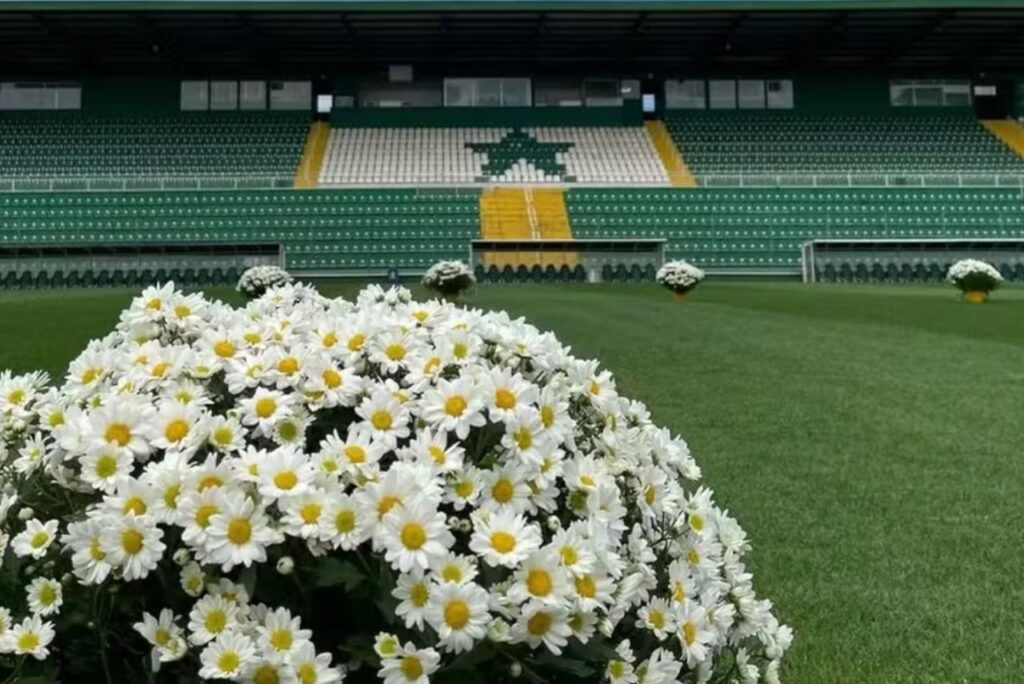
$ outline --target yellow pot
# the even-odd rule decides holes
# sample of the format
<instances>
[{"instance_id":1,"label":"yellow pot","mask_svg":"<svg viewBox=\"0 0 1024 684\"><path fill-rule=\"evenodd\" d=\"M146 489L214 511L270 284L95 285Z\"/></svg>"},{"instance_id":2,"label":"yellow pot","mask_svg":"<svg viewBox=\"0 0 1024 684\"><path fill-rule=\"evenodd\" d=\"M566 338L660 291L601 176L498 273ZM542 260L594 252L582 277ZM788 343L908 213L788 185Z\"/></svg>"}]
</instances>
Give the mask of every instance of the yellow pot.
<instances>
[{"instance_id":1,"label":"yellow pot","mask_svg":"<svg viewBox=\"0 0 1024 684\"><path fill-rule=\"evenodd\" d=\"M969 291L964 294L966 301L972 304L981 304L985 302L987 297L987 293L983 291Z\"/></svg>"}]
</instances>

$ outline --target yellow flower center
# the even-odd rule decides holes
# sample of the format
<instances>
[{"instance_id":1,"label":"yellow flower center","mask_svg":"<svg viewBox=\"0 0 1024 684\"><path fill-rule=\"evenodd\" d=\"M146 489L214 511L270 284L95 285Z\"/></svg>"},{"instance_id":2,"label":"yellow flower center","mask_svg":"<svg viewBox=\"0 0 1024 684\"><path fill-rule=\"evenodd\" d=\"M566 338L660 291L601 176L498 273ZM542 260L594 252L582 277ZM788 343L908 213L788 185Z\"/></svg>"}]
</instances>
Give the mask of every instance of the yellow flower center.
<instances>
[{"instance_id":1,"label":"yellow flower center","mask_svg":"<svg viewBox=\"0 0 1024 684\"><path fill-rule=\"evenodd\" d=\"M140 516L145 514L148 509L146 502L140 497L134 496L128 498L125 502L122 509L125 514L130 512Z\"/></svg>"},{"instance_id":2,"label":"yellow flower center","mask_svg":"<svg viewBox=\"0 0 1024 684\"><path fill-rule=\"evenodd\" d=\"M195 516L195 521L200 527L205 528L209 526L211 517L218 512L218 507L211 504L206 504L198 507Z\"/></svg>"},{"instance_id":3,"label":"yellow flower center","mask_svg":"<svg viewBox=\"0 0 1024 684\"><path fill-rule=\"evenodd\" d=\"M270 634L269 641L270 643L276 650L281 651L287 650L291 648L293 641L293 635L289 629L276 629Z\"/></svg>"},{"instance_id":4,"label":"yellow flower center","mask_svg":"<svg viewBox=\"0 0 1024 684\"><path fill-rule=\"evenodd\" d=\"M164 435L167 441L173 443L179 442L187 436L189 432L189 425L184 419L175 419L168 423L165 428Z\"/></svg>"},{"instance_id":5,"label":"yellow flower center","mask_svg":"<svg viewBox=\"0 0 1024 684\"><path fill-rule=\"evenodd\" d=\"M299 361L294 357L286 357L277 364L278 371L286 375L292 375L299 371Z\"/></svg>"},{"instance_id":6,"label":"yellow flower center","mask_svg":"<svg viewBox=\"0 0 1024 684\"><path fill-rule=\"evenodd\" d=\"M319 519L322 512L322 507L316 503L306 503L300 510L300 516L305 524L315 524Z\"/></svg>"},{"instance_id":7,"label":"yellow flower center","mask_svg":"<svg viewBox=\"0 0 1024 684\"><path fill-rule=\"evenodd\" d=\"M333 332L327 332L322 338L322 345L326 348L331 348L337 344L338 340L337 335Z\"/></svg>"},{"instance_id":8,"label":"yellow flower center","mask_svg":"<svg viewBox=\"0 0 1024 684\"><path fill-rule=\"evenodd\" d=\"M533 441L532 435L527 427L524 426L517 429L514 436L515 441L520 450L525 450L531 448Z\"/></svg>"},{"instance_id":9,"label":"yellow flower center","mask_svg":"<svg viewBox=\"0 0 1024 684\"><path fill-rule=\"evenodd\" d=\"M225 447L230 445L233 440L233 432L229 426L221 426L214 431L213 436L214 441L218 446Z\"/></svg>"},{"instance_id":10,"label":"yellow flower center","mask_svg":"<svg viewBox=\"0 0 1024 684\"><path fill-rule=\"evenodd\" d=\"M406 349L402 344L396 343L392 343L386 347L385 352L387 357L392 361L402 361L406 355Z\"/></svg>"},{"instance_id":11,"label":"yellow flower center","mask_svg":"<svg viewBox=\"0 0 1024 684\"><path fill-rule=\"evenodd\" d=\"M56 589L51 584L45 584L40 589L38 597L40 603L44 606L50 606L56 601L57 597Z\"/></svg>"},{"instance_id":12,"label":"yellow flower center","mask_svg":"<svg viewBox=\"0 0 1024 684\"><path fill-rule=\"evenodd\" d=\"M149 310L160 310L162 307L162 303L161 299L157 298L153 298L147 302L146 307Z\"/></svg>"},{"instance_id":13,"label":"yellow flower center","mask_svg":"<svg viewBox=\"0 0 1024 684\"><path fill-rule=\"evenodd\" d=\"M102 369L92 368L87 368L83 373L81 377L81 383L87 385L92 383L102 374Z\"/></svg>"},{"instance_id":14,"label":"yellow flower center","mask_svg":"<svg viewBox=\"0 0 1024 684\"><path fill-rule=\"evenodd\" d=\"M444 567L441 572L442 579L447 582L460 582L463 577L463 573L458 565L451 564Z\"/></svg>"},{"instance_id":15,"label":"yellow flower center","mask_svg":"<svg viewBox=\"0 0 1024 684\"><path fill-rule=\"evenodd\" d=\"M458 418L462 416L467 406L467 401L463 396L455 395L446 399L444 406L445 413L449 416Z\"/></svg>"},{"instance_id":16,"label":"yellow flower center","mask_svg":"<svg viewBox=\"0 0 1024 684\"><path fill-rule=\"evenodd\" d=\"M107 443L114 443L122 447L127 446L131 439L131 430L126 424L120 423L111 423L107 428L104 436Z\"/></svg>"},{"instance_id":17,"label":"yellow flower center","mask_svg":"<svg viewBox=\"0 0 1024 684\"><path fill-rule=\"evenodd\" d=\"M90 544L89 551L91 559L95 561L103 561L107 555L102 551L99 538L97 537L92 540Z\"/></svg>"},{"instance_id":18,"label":"yellow flower center","mask_svg":"<svg viewBox=\"0 0 1024 684\"><path fill-rule=\"evenodd\" d=\"M236 347L230 340L220 340L214 346L214 351L217 356L223 358L230 358L234 356L236 352Z\"/></svg>"},{"instance_id":19,"label":"yellow flower center","mask_svg":"<svg viewBox=\"0 0 1024 684\"><path fill-rule=\"evenodd\" d=\"M151 377L158 378L162 378L170 367L170 364L166 362L160 362L153 366L150 372Z\"/></svg>"},{"instance_id":20,"label":"yellow flower center","mask_svg":"<svg viewBox=\"0 0 1024 684\"><path fill-rule=\"evenodd\" d=\"M200 492L210 488L221 487L224 483L220 476L212 474L208 474L199 481L197 488Z\"/></svg>"},{"instance_id":21,"label":"yellow flower center","mask_svg":"<svg viewBox=\"0 0 1024 684\"><path fill-rule=\"evenodd\" d=\"M503 531L499 531L491 534L490 540L492 548L498 552L504 554L513 551L516 545L516 538L510 533Z\"/></svg>"},{"instance_id":22,"label":"yellow flower center","mask_svg":"<svg viewBox=\"0 0 1024 684\"><path fill-rule=\"evenodd\" d=\"M428 449L428 452L437 466L445 465L446 457L444 450L435 445L431 445Z\"/></svg>"},{"instance_id":23,"label":"yellow flower center","mask_svg":"<svg viewBox=\"0 0 1024 684\"><path fill-rule=\"evenodd\" d=\"M569 545L565 545L559 550L560 556L564 565L571 566L577 563L579 559L578 554L575 548Z\"/></svg>"},{"instance_id":24,"label":"yellow flower center","mask_svg":"<svg viewBox=\"0 0 1024 684\"><path fill-rule=\"evenodd\" d=\"M644 491L644 500L648 506L653 505L656 498L656 491L653 485L647 485Z\"/></svg>"},{"instance_id":25,"label":"yellow flower center","mask_svg":"<svg viewBox=\"0 0 1024 684\"><path fill-rule=\"evenodd\" d=\"M177 501L181 488L181 484L172 484L164 491L163 498L164 504L170 509L177 509Z\"/></svg>"},{"instance_id":26,"label":"yellow flower center","mask_svg":"<svg viewBox=\"0 0 1024 684\"><path fill-rule=\"evenodd\" d=\"M20 388L12 390L8 393L7 398L8 402L15 405L20 405L25 399L26 394L24 390Z\"/></svg>"},{"instance_id":27,"label":"yellow flower center","mask_svg":"<svg viewBox=\"0 0 1024 684\"><path fill-rule=\"evenodd\" d=\"M419 549L425 544L427 537L425 529L419 523L413 522L408 522L403 527L400 534L401 541L407 549L415 550Z\"/></svg>"},{"instance_id":28,"label":"yellow flower center","mask_svg":"<svg viewBox=\"0 0 1024 684\"><path fill-rule=\"evenodd\" d=\"M552 580L550 575L547 571L540 569L534 569L529 572L526 582L527 588L532 595L537 596L546 596L552 591Z\"/></svg>"},{"instance_id":29,"label":"yellow flower center","mask_svg":"<svg viewBox=\"0 0 1024 684\"><path fill-rule=\"evenodd\" d=\"M665 622L663 613L656 609L652 609L649 613L648 619L651 625L657 630L663 629Z\"/></svg>"},{"instance_id":30,"label":"yellow flower center","mask_svg":"<svg viewBox=\"0 0 1024 684\"><path fill-rule=\"evenodd\" d=\"M240 667L240 658L238 654L232 651L228 651L223 653L218 657L217 666L220 671L226 673L233 673Z\"/></svg>"},{"instance_id":31,"label":"yellow flower center","mask_svg":"<svg viewBox=\"0 0 1024 684\"><path fill-rule=\"evenodd\" d=\"M175 315L179 318L183 318L189 316L192 312L188 306L184 305L179 305L174 308Z\"/></svg>"},{"instance_id":32,"label":"yellow flower center","mask_svg":"<svg viewBox=\"0 0 1024 684\"><path fill-rule=\"evenodd\" d=\"M452 353L454 357L460 359L465 358L468 354L468 348L466 344L462 342L458 342L453 345Z\"/></svg>"},{"instance_id":33,"label":"yellow flower center","mask_svg":"<svg viewBox=\"0 0 1024 684\"><path fill-rule=\"evenodd\" d=\"M534 636L542 636L550 630L552 622L550 614L543 612L539 612L530 617L527 623L527 629L530 634Z\"/></svg>"},{"instance_id":34,"label":"yellow flower center","mask_svg":"<svg viewBox=\"0 0 1024 684\"><path fill-rule=\"evenodd\" d=\"M686 621L681 628L683 639L687 646L691 645L696 641L697 631L696 625L691 621Z\"/></svg>"},{"instance_id":35,"label":"yellow flower center","mask_svg":"<svg viewBox=\"0 0 1024 684\"><path fill-rule=\"evenodd\" d=\"M355 352L361 350L365 342L365 335L358 333L348 339L347 346L350 351Z\"/></svg>"},{"instance_id":36,"label":"yellow flower center","mask_svg":"<svg viewBox=\"0 0 1024 684\"><path fill-rule=\"evenodd\" d=\"M448 602L444 610L444 619L446 624L452 629L456 630L461 629L469 622L470 612L468 605L463 600L455 599Z\"/></svg>"},{"instance_id":37,"label":"yellow flower center","mask_svg":"<svg viewBox=\"0 0 1024 684\"><path fill-rule=\"evenodd\" d=\"M276 401L268 396L257 401L255 406L255 410L258 417L264 419L268 418L274 414L277 408Z\"/></svg>"},{"instance_id":38,"label":"yellow flower center","mask_svg":"<svg viewBox=\"0 0 1024 684\"><path fill-rule=\"evenodd\" d=\"M342 376L337 372L331 369L327 369L321 374L325 385L330 389L334 389L342 385Z\"/></svg>"},{"instance_id":39,"label":"yellow flower center","mask_svg":"<svg viewBox=\"0 0 1024 684\"><path fill-rule=\"evenodd\" d=\"M130 555L136 555L142 550L144 543L144 536L138 530L132 529L128 529L121 534L121 542L123 550Z\"/></svg>"},{"instance_id":40,"label":"yellow flower center","mask_svg":"<svg viewBox=\"0 0 1024 684\"><path fill-rule=\"evenodd\" d=\"M229 522L227 529L227 537L234 545L242 545L246 543L251 539L252 533L251 522L245 518L236 518Z\"/></svg>"},{"instance_id":41,"label":"yellow flower center","mask_svg":"<svg viewBox=\"0 0 1024 684\"><path fill-rule=\"evenodd\" d=\"M418 657L412 655L403 657L399 667L404 676L410 681L414 681L421 677L423 673L423 667Z\"/></svg>"},{"instance_id":42,"label":"yellow flower center","mask_svg":"<svg viewBox=\"0 0 1024 684\"><path fill-rule=\"evenodd\" d=\"M262 338L260 334L256 332L247 332L243 337L248 344L254 345L260 342Z\"/></svg>"},{"instance_id":43,"label":"yellow flower center","mask_svg":"<svg viewBox=\"0 0 1024 684\"><path fill-rule=\"evenodd\" d=\"M371 422L376 429L381 430L387 430L391 428L393 423L393 418L389 412L383 410L379 410L374 412L371 418Z\"/></svg>"},{"instance_id":44,"label":"yellow flower center","mask_svg":"<svg viewBox=\"0 0 1024 684\"><path fill-rule=\"evenodd\" d=\"M687 552L687 561L691 566L695 566L699 564L700 560L700 555L696 548L690 548Z\"/></svg>"},{"instance_id":45,"label":"yellow flower center","mask_svg":"<svg viewBox=\"0 0 1024 684\"><path fill-rule=\"evenodd\" d=\"M161 646L165 646L169 643L171 639L171 635L169 631L163 628L157 628L154 634L154 641L157 645Z\"/></svg>"},{"instance_id":46,"label":"yellow flower center","mask_svg":"<svg viewBox=\"0 0 1024 684\"><path fill-rule=\"evenodd\" d=\"M97 477L104 479L111 477L117 472L118 461L113 455L105 454L98 458L95 464L94 470Z\"/></svg>"},{"instance_id":47,"label":"yellow flower center","mask_svg":"<svg viewBox=\"0 0 1024 684\"><path fill-rule=\"evenodd\" d=\"M551 427L555 420L555 411L550 405L543 405L540 409L540 416L542 425L547 429Z\"/></svg>"},{"instance_id":48,"label":"yellow flower center","mask_svg":"<svg viewBox=\"0 0 1024 684\"><path fill-rule=\"evenodd\" d=\"M290 470L282 471L274 475L273 482L277 488L287 491L293 489L298 483L298 477L294 472Z\"/></svg>"},{"instance_id":49,"label":"yellow flower center","mask_svg":"<svg viewBox=\"0 0 1024 684\"><path fill-rule=\"evenodd\" d=\"M596 584L593 578L588 575L584 575L575 579L575 585L577 593L584 598L593 598L596 594Z\"/></svg>"},{"instance_id":50,"label":"yellow flower center","mask_svg":"<svg viewBox=\"0 0 1024 684\"><path fill-rule=\"evenodd\" d=\"M410 590L410 600L415 606L420 607L425 606L429 599L429 593L426 585L422 582L413 585Z\"/></svg>"},{"instance_id":51,"label":"yellow flower center","mask_svg":"<svg viewBox=\"0 0 1024 684\"><path fill-rule=\"evenodd\" d=\"M277 668L270 664L264 664L257 669L253 675L253 684L279 684L279 678Z\"/></svg>"},{"instance_id":52,"label":"yellow flower center","mask_svg":"<svg viewBox=\"0 0 1024 684\"><path fill-rule=\"evenodd\" d=\"M505 388L500 388L495 391L495 405L501 409L513 409L516 405L517 401L514 393Z\"/></svg>"},{"instance_id":53,"label":"yellow flower center","mask_svg":"<svg viewBox=\"0 0 1024 684\"><path fill-rule=\"evenodd\" d=\"M341 533L347 533L352 531L355 526L355 518L354 511L350 509L342 509L336 514L334 523L337 530Z\"/></svg>"},{"instance_id":54,"label":"yellow flower center","mask_svg":"<svg viewBox=\"0 0 1024 684\"><path fill-rule=\"evenodd\" d=\"M474 483L469 480L460 480L455 486L455 493L462 498L467 498L473 494L474 488Z\"/></svg>"},{"instance_id":55,"label":"yellow flower center","mask_svg":"<svg viewBox=\"0 0 1024 684\"><path fill-rule=\"evenodd\" d=\"M365 462L366 458L366 451L360 445L350 445L345 447L344 451L345 455L352 464L360 464Z\"/></svg>"},{"instance_id":56,"label":"yellow flower center","mask_svg":"<svg viewBox=\"0 0 1024 684\"><path fill-rule=\"evenodd\" d=\"M20 636L17 642L17 647L19 650L29 652L35 650L39 644L39 636L33 632L26 632Z\"/></svg>"},{"instance_id":57,"label":"yellow flower center","mask_svg":"<svg viewBox=\"0 0 1024 684\"><path fill-rule=\"evenodd\" d=\"M423 367L424 374L429 374L435 371L441 364L441 358L437 356L431 356L426 362Z\"/></svg>"},{"instance_id":58,"label":"yellow flower center","mask_svg":"<svg viewBox=\"0 0 1024 684\"><path fill-rule=\"evenodd\" d=\"M316 684L318 678L315 665L308 663L304 663L296 668L296 674L301 684Z\"/></svg>"},{"instance_id":59,"label":"yellow flower center","mask_svg":"<svg viewBox=\"0 0 1024 684\"><path fill-rule=\"evenodd\" d=\"M499 479L492 487L491 494L495 501L502 504L507 503L513 499L515 489L513 483L506 478Z\"/></svg>"},{"instance_id":60,"label":"yellow flower center","mask_svg":"<svg viewBox=\"0 0 1024 684\"><path fill-rule=\"evenodd\" d=\"M704 528L705 524L703 517L696 513L691 513L689 518L689 522L690 526L693 530L697 532L701 532Z\"/></svg>"}]
</instances>

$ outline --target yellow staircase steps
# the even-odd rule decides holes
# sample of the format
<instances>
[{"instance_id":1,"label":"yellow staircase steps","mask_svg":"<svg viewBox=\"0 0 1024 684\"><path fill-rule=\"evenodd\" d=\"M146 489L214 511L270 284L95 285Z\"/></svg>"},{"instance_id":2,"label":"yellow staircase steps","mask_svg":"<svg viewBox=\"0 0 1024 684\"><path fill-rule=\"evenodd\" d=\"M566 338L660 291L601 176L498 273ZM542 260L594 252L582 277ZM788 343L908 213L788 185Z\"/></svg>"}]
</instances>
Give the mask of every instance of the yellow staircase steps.
<instances>
[{"instance_id":1,"label":"yellow staircase steps","mask_svg":"<svg viewBox=\"0 0 1024 684\"><path fill-rule=\"evenodd\" d=\"M980 122L985 128L1019 156L1024 158L1024 128L1017 121L1010 119L1002 120L983 120Z\"/></svg>"},{"instance_id":2,"label":"yellow staircase steps","mask_svg":"<svg viewBox=\"0 0 1024 684\"><path fill-rule=\"evenodd\" d=\"M540 239L572 239L571 225L565 201L565 190L561 188L541 188L528 191L533 207ZM540 263L545 266L551 264L556 266L567 265L573 268L578 261L578 252L565 252L563 253L542 253Z\"/></svg>"},{"instance_id":3,"label":"yellow staircase steps","mask_svg":"<svg viewBox=\"0 0 1024 684\"><path fill-rule=\"evenodd\" d=\"M682 156L663 121L645 121L645 127L667 173L671 184L675 187L684 187L693 188L698 187L697 179L687 167Z\"/></svg>"},{"instance_id":4,"label":"yellow staircase steps","mask_svg":"<svg viewBox=\"0 0 1024 684\"><path fill-rule=\"evenodd\" d=\"M299 189L315 188L318 184L319 174L325 156L330 130L329 124L325 122L314 122L311 126L305 142L304 151L293 181L293 187Z\"/></svg>"},{"instance_id":5,"label":"yellow staircase steps","mask_svg":"<svg viewBox=\"0 0 1024 684\"><path fill-rule=\"evenodd\" d=\"M480 198L479 213L482 238L490 240L528 240L534 238L525 191L520 188L490 188L483 191ZM517 253L501 252L484 252L483 257L484 266L494 265L501 268L507 265L516 266L523 264L530 266L537 262L536 255L521 255Z\"/></svg>"}]
</instances>

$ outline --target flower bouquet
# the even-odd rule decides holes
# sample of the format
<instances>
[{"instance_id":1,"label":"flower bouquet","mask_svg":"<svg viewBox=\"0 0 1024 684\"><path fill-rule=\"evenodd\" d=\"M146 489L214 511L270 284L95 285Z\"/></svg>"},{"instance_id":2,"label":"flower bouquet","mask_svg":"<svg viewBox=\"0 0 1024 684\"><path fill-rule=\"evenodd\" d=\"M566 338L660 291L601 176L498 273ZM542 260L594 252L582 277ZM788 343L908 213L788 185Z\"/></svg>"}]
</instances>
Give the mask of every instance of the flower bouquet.
<instances>
[{"instance_id":1,"label":"flower bouquet","mask_svg":"<svg viewBox=\"0 0 1024 684\"><path fill-rule=\"evenodd\" d=\"M684 298L689 291L695 288L705 277L704 271L684 260L678 260L664 263L656 274L656 281L664 287L674 293L677 298Z\"/></svg>"},{"instance_id":2,"label":"flower bouquet","mask_svg":"<svg viewBox=\"0 0 1024 684\"><path fill-rule=\"evenodd\" d=\"M474 285L476 281L474 274L467 264L456 260L451 261L442 261L435 264L428 269L422 279L422 284L430 290L446 298L456 298Z\"/></svg>"},{"instance_id":3,"label":"flower bouquet","mask_svg":"<svg viewBox=\"0 0 1024 684\"><path fill-rule=\"evenodd\" d=\"M283 285L239 309L167 286L147 288L122 314L114 332L89 344L56 387L42 374L0 374L0 680L101 682L210 680L314 684L382 680L387 684L481 681L582 682L777 681L780 660L793 635L756 594L744 558L750 544L736 520L715 503L685 442L652 422L646 406L618 394L614 377L595 361L576 359L555 337L503 312L482 313L435 301L414 302L406 290L369 287L354 302L326 299L307 286Z\"/></svg>"},{"instance_id":4,"label":"flower bouquet","mask_svg":"<svg viewBox=\"0 0 1024 684\"><path fill-rule=\"evenodd\" d=\"M255 298L264 294L268 289L278 286L289 284L293 282L293 277L281 267L270 265L252 267L243 272L236 287L237 291L250 298Z\"/></svg>"},{"instance_id":5,"label":"flower bouquet","mask_svg":"<svg viewBox=\"0 0 1024 684\"><path fill-rule=\"evenodd\" d=\"M998 288L1003 281L1002 275L989 263L973 259L964 259L953 264L947 274L947 281L959 288L968 302L977 304L982 303L986 300L990 292Z\"/></svg>"}]
</instances>

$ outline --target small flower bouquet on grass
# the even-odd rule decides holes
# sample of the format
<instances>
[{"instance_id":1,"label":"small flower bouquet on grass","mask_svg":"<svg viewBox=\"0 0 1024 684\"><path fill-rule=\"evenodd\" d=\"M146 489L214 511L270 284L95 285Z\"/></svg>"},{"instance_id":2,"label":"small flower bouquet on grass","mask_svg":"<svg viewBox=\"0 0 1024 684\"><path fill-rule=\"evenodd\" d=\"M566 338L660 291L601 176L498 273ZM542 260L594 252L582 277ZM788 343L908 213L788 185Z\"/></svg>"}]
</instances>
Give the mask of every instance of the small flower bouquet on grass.
<instances>
[{"instance_id":1,"label":"small flower bouquet on grass","mask_svg":"<svg viewBox=\"0 0 1024 684\"><path fill-rule=\"evenodd\" d=\"M656 273L656 281L664 287L674 293L677 298L682 298L699 284L705 277L704 271L684 260L678 260L665 263Z\"/></svg>"},{"instance_id":2,"label":"small flower bouquet on grass","mask_svg":"<svg viewBox=\"0 0 1024 684\"><path fill-rule=\"evenodd\" d=\"M973 259L965 259L957 262L951 266L947 274L947 281L959 288L968 302L977 304L982 303L986 300L990 292L998 288L1003 281L1003 277L996 268L986 262Z\"/></svg>"},{"instance_id":3,"label":"small flower bouquet on grass","mask_svg":"<svg viewBox=\"0 0 1024 684\"><path fill-rule=\"evenodd\" d=\"M471 288L476 282L476 278L468 265L460 261L455 260L439 262L430 267L422 278L422 284L430 290L446 298L456 298Z\"/></svg>"},{"instance_id":4,"label":"small flower bouquet on grass","mask_svg":"<svg viewBox=\"0 0 1024 684\"><path fill-rule=\"evenodd\" d=\"M755 590L745 557L751 545L735 517L716 504L685 441L652 422L647 407L618 393L615 378L596 361L576 358L555 337L505 313L464 309L445 302L414 302L406 290L367 287L354 302L324 298L309 286L283 285L239 309L167 286L148 288L122 313L118 326L72 361L63 384L51 386L44 374L0 374L0 681L304 683L458 684L464 682L773 682L793 635Z\"/></svg>"},{"instance_id":5,"label":"small flower bouquet on grass","mask_svg":"<svg viewBox=\"0 0 1024 684\"><path fill-rule=\"evenodd\" d=\"M271 265L252 267L246 270L239 279L236 290L250 298L261 297L268 289L278 286L289 284L293 282L293 278L287 271L280 267Z\"/></svg>"}]
</instances>

